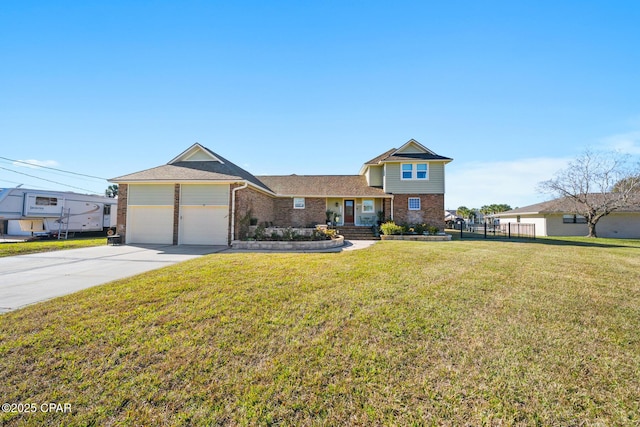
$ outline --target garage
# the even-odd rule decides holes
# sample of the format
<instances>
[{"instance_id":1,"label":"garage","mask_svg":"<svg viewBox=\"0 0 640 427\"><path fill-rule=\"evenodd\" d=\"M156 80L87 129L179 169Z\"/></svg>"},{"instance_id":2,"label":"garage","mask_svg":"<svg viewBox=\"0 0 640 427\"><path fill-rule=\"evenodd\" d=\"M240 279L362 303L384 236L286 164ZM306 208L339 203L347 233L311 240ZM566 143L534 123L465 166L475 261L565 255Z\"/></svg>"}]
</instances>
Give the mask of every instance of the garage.
<instances>
[{"instance_id":1,"label":"garage","mask_svg":"<svg viewBox=\"0 0 640 427\"><path fill-rule=\"evenodd\" d=\"M182 184L180 194L180 221L179 244L206 245L228 245L229 211L229 194L230 188L228 184L215 185L201 184Z\"/></svg>"},{"instance_id":2,"label":"garage","mask_svg":"<svg viewBox=\"0 0 640 427\"><path fill-rule=\"evenodd\" d=\"M127 243L136 244L173 244L173 209L174 185L136 184L131 184L128 190L127 229Z\"/></svg>"}]
</instances>

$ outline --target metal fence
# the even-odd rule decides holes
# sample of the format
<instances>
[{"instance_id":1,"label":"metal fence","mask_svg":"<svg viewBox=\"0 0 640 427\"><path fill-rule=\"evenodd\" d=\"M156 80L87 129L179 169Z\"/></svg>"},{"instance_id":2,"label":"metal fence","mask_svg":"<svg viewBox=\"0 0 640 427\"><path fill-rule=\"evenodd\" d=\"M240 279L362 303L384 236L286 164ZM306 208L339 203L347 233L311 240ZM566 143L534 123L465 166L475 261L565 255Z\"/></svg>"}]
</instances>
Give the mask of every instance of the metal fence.
<instances>
[{"instance_id":1,"label":"metal fence","mask_svg":"<svg viewBox=\"0 0 640 427\"><path fill-rule=\"evenodd\" d=\"M466 229L460 229L460 238L479 238L492 239L496 238L503 239L535 239L535 224L514 223L496 224L488 224L484 224L467 226Z\"/></svg>"}]
</instances>

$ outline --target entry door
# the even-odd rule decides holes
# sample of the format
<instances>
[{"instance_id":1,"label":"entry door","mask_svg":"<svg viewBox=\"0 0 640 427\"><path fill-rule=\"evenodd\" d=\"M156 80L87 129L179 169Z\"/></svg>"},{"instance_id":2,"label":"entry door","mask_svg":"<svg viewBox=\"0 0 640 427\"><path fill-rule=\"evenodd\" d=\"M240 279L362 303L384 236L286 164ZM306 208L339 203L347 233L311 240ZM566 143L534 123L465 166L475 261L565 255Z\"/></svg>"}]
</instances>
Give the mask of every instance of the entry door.
<instances>
[{"instance_id":1,"label":"entry door","mask_svg":"<svg viewBox=\"0 0 640 427\"><path fill-rule=\"evenodd\" d=\"M344 200L344 223L347 224L353 224L354 222L354 213L355 201L353 200Z\"/></svg>"}]
</instances>

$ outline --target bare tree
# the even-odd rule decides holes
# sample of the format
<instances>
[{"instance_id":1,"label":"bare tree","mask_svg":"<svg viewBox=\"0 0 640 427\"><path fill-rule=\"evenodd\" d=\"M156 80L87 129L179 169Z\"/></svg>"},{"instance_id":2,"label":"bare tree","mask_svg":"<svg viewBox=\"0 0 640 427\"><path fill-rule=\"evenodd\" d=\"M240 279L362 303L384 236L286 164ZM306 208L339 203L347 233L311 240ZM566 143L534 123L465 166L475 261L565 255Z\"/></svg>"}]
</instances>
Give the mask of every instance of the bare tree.
<instances>
[{"instance_id":1,"label":"bare tree","mask_svg":"<svg viewBox=\"0 0 640 427\"><path fill-rule=\"evenodd\" d=\"M615 211L629 207L632 203L637 203L637 193L640 188L640 174L637 166L633 170L629 164L629 156L613 152L596 152L588 150L569 164L567 168L558 172L554 179L539 183L539 189L544 192L553 194L559 197L559 202L568 207L568 212L583 216L586 220L588 227L588 237L597 237L596 225L601 218Z\"/></svg>"}]
</instances>

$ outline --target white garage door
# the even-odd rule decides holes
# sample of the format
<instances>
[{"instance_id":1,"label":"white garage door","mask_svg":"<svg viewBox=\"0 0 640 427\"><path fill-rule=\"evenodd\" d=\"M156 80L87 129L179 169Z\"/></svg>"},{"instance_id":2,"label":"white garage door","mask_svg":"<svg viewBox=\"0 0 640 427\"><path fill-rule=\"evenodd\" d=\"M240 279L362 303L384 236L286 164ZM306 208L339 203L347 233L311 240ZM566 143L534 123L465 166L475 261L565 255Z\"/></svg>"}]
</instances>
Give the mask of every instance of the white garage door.
<instances>
[{"instance_id":1,"label":"white garage door","mask_svg":"<svg viewBox=\"0 0 640 427\"><path fill-rule=\"evenodd\" d=\"M211 245L228 245L229 185L208 185L190 184L181 186L180 227L180 244Z\"/></svg>"},{"instance_id":2,"label":"white garage door","mask_svg":"<svg viewBox=\"0 0 640 427\"><path fill-rule=\"evenodd\" d=\"M227 216L228 212L227 207L212 207L190 206L183 206L181 209L181 244L208 245L227 245L228 225L228 221Z\"/></svg>"},{"instance_id":3,"label":"white garage door","mask_svg":"<svg viewBox=\"0 0 640 427\"><path fill-rule=\"evenodd\" d=\"M127 243L166 244L173 244L173 207L159 206L130 206L128 210L127 229Z\"/></svg>"},{"instance_id":4,"label":"white garage door","mask_svg":"<svg viewBox=\"0 0 640 427\"><path fill-rule=\"evenodd\" d=\"M174 184L133 184L129 186L128 195L127 228L127 243L168 244L173 244Z\"/></svg>"}]
</instances>

